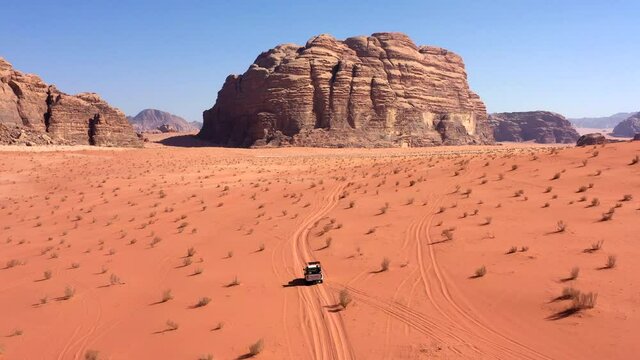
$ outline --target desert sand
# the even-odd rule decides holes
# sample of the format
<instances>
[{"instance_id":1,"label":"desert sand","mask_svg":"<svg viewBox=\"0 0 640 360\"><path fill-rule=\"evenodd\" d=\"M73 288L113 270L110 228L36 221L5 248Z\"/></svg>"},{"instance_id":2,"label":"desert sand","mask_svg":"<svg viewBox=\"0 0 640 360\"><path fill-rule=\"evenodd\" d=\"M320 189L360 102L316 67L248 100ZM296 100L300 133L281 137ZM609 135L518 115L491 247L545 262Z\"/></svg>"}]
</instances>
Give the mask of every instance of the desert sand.
<instances>
[{"instance_id":1,"label":"desert sand","mask_svg":"<svg viewBox=\"0 0 640 360\"><path fill-rule=\"evenodd\" d=\"M640 327L640 246L640 163L630 165L640 153L640 142L582 148L521 145L447 147L416 149L231 149L204 147L175 147L152 143L144 149L0 148L0 359L176 359L248 359L250 346L262 339L261 359L633 359L640 353L637 331ZM325 283L306 287L300 280L305 261L321 260L326 275ZM595 307L574 307L570 288L597 295ZM340 305L340 292L346 290L352 301L345 307Z\"/></svg>"}]
</instances>

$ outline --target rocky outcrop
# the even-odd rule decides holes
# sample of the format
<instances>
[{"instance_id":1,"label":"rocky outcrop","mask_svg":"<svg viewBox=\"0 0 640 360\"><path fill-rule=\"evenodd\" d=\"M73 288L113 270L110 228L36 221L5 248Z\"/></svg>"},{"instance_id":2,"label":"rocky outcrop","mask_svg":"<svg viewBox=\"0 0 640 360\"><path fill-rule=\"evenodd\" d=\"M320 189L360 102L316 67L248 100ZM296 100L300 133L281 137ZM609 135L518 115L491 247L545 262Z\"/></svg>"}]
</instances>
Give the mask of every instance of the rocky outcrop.
<instances>
[{"instance_id":1,"label":"rocky outcrop","mask_svg":"<svg viewBox=\"0 0 640 360\"><path fill-rule=\"evenodd\" d=\"M489 115L489 122L493 130L493 134L496 141L509 141L514 142L533 141L537 143L574 143L580 136L568 120L561 115L556 113L544 111L532 111L528 112L496 113Z\"/></svg>"},{"instance_id":2,"label":"rocky outcrop","mask_svg":"<svg viewBox=\"0 0 640 360\"><path fill-rule=\"evenodd\" d=\"M461 57L445 49L429 46L417 46L406 35L398 33L376 33L370 36L353 37L340 41L327 34L311 38L304 47L292 44L280 45L261 54L244 74L228 76L219 94L215 105L204 113L200 137L227 146L289 145L306 146L366 146L370 147L425 146L448 144L480 144L492 142L485 106L478 96L469 89L466 72Z\"/></svg>"},{"instance_id":3,"label":"rocky outcrop","mask_svg":"<svg viewBox=\"0 0 640 360\"><path fill-rule=\"evenodd\" d=\"M616 125L612 133L613 136L622 137L633 137L637 134L640 134L640 112L631 116L625 120Z\"/></svg>"},{"instance_id":4,"label":"rocky outcrop","mask_svg":"<svg viewBox=\"0 0 640 360\"><path fill-rule=\"evenodd\" d=\"M165 132L160 129L171 129L172 132L194 132L200 130L199 126L197 127L186 120L180 117L167 112L154 109L145 109L133 117L128 117L129 122L133 125L134 129L139 132Z\"/></svg>"},{"instance_id":5,"label":"rocky outcrop","mask_svg":"<svg viewBox=\"0 0 640 360\"><path fill-rule=\"evenodd\" d=\"M581 137L577 140L576 145L579 146L598 145L607 143L608 142L605 136L600 133L591 133L580 136Z\"/></svg>"},{"instance_id":6,"label":"rocky outcrop","mask_svg":"<svg viewBox=\"0 0 640 360\"><path fill-rule=\"evenodd\" d=\"M121 111L110 106L95 93L83 93L76 95L69 95L57 90L55 86L46 84L38 76L22 73L13 69L10 63L0 57L0 123L8 129L15 129L24 133L39 132L51 139L52 143L81 144L104 146L119 146L134 147L141 146L141 142Z\"/></svg>"}]
</instances>

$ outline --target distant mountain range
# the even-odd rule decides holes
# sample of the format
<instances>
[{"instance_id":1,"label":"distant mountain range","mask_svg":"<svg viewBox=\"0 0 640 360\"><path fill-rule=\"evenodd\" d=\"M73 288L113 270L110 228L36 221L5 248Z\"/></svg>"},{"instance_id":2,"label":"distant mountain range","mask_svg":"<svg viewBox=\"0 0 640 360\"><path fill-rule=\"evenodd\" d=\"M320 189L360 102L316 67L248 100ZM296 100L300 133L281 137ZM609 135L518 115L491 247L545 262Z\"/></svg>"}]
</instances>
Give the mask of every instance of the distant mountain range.
<instances>
[{"instance_id":1,"label":"distant mountain range","mask_svg":"<svg viewBox=\"0 0 640 360\"><path fill-rule=\"evenodd\" d=\"M607 117L579 118L571 118L567 119L576 127L585 128L599 128L597 129L613 128L621 122L632 116L635 112L620 112Z\"/></svg>"},{"instance_id":2,"label":"distant mountain range","mask_svg":"<svg viewBox=\"0 0 640 360\"><path fill-rule=\"evenodd\" d=\"M199 131L202 126L202 123L194 121L190 122L180 117L167 112L155 109L147 109L143 110L133 117L127 115L127 118L137 132L190 132Z\"/></svg>"}]
</instances>

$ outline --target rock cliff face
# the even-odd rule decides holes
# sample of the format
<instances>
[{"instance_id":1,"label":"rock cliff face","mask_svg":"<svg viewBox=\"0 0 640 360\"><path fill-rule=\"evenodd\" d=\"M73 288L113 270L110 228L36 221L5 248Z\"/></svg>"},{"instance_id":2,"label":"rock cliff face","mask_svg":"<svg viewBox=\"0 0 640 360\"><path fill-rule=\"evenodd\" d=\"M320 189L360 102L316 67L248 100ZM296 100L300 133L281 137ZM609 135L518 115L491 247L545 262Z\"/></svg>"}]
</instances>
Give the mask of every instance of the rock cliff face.
<instances>
[{"instance_id":1,"label":"rock cliff face","mask_svg":"<svg viewBox=\"0 0 640 360\"><path fill-rule=\"evenodd\" d=\"M489 115L489 122L493 130L493 134L496 141L506 141L519 142L532 140L537 143L575 143L579 137L579 135L570 122L560 114L544 111L532 111L530 112L496 113Z\"/></svg>"},{"instance_id":2,"label":"rock cliff face","mask_svg":"<svg viewBox=\"0 0 640 360\"><path fill-rule=\"evenodd\" d=\"M59 91L52 85L47 85L38 76L22 73L13 69L10 63L0 57L0 123L7 128L21 128L26 129L30 132L41 132L51 139L51 143L84 144L103 146L123 146L134 147L141 146L142 142L138 138L121 111L110 106L96 94L90 93L83 93L72 96Z\"/></svg>"},{"instance_id":3,"label":"rock cliff face","mask_svg":"<svg viewBox=\"0 0 640 360\"><path fill-rule=\"evenodd\" d=\"M376 33L370 36L351 37L341 42L329 35L319 35L309 40L305 46L289 44L280 45L260 55L243 75L232 75L227 78L214 106L204 112L202 129L199 136L219 144L230 146L292 145L303 146L373 146L380 147L403 146L426 146L446 144L479 144L492 142L491 132L487 125L486 109L479 97L469 89L463 62L460 56L444 49L428 46L416 46L406 35L398 33Z\"/></svg>"},{"instance_id":4,"label":"rock cliff face","mask_svg":"<svg viewBox=\"0 0 640 360\"><path fill-rule=\"evenodd\" d=\"M625 120L616 125L612 133L613 136L624 137L634 137L635 135L640 133L640 112L631 116Z\"/></svg>"},{"instance_id":5,"label":"rock cliff face","mask_svg":"<svg viewBox=\"0 0 640 360\"><path fill-rule=\"evenodd\" d=\"M176 132L191 132L200 130L199 126L197 127L181 117L162 111L154 109L145 109L133 117L128 117L129 122L133 125L134 129L139 132L163 132L160 128L165 129L171 129Z\"/></svg>"}]
</instances>

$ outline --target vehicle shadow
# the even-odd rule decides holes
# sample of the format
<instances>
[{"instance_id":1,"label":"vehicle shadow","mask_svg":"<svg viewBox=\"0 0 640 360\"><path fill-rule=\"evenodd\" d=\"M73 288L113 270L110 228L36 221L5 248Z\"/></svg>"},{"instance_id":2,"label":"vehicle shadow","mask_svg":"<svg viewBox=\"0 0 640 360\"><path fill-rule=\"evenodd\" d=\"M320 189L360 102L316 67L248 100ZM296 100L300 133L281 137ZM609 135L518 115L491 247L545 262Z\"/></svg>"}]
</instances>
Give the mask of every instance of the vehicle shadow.
<instances>
[{"instance_id":1,"label":"vehicle shadow","mask_svg":"<svg viewBox=\"0 0 640 360\"><path fill-rule=\"evenodd\" d=\"M285 288L288 287L308 286L312 285L311 283L307 283L304 278L297 278L295 279L290 281L286 284L284 284L281 286Z\"/></svg>"}]
</instances>

